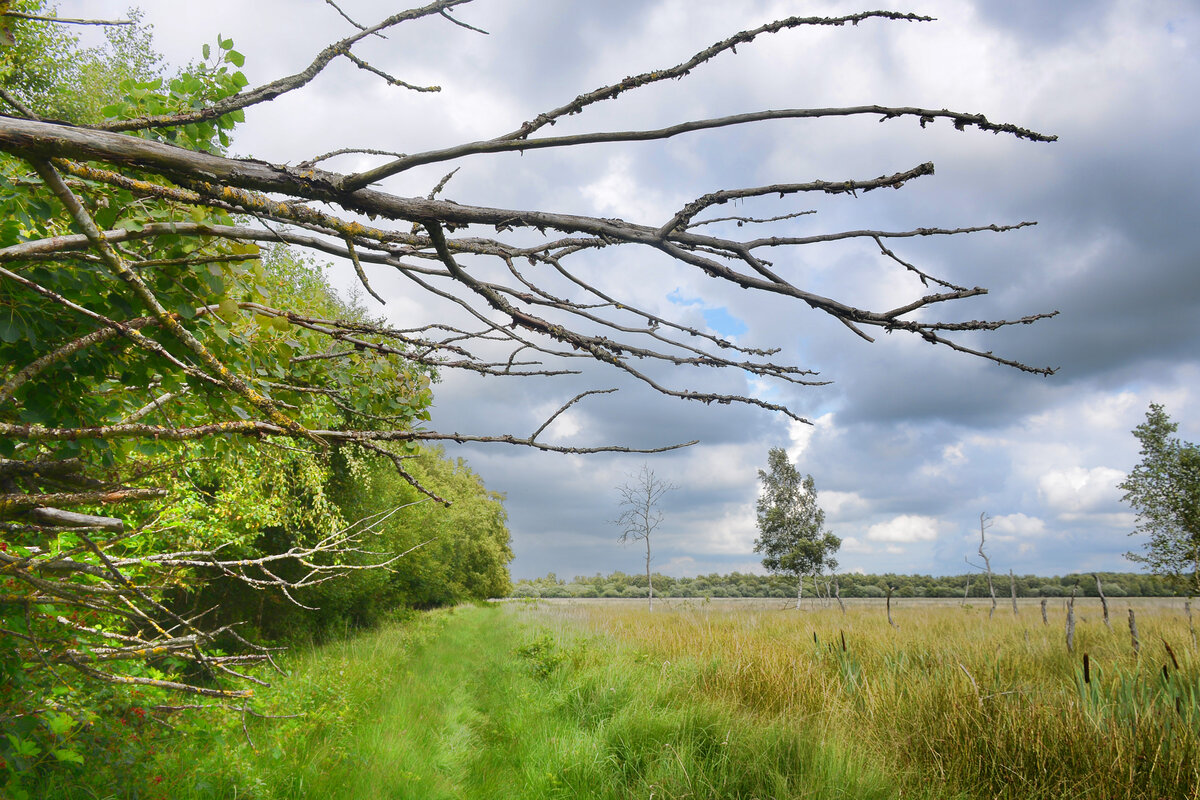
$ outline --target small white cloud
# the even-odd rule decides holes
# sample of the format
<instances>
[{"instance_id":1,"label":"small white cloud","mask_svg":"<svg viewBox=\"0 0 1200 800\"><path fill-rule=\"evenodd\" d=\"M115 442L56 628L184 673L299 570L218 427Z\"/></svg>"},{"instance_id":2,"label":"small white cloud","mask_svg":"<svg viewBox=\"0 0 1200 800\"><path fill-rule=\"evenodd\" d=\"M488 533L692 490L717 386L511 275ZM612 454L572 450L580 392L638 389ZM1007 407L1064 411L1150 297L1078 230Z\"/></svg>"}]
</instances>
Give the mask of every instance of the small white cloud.
<instances>
[{"instance_id":1,"label":"small white cloud","mask_svg":"<svg viewBox=\"0 0 1200 800\"><path fill-rule=\"evenodd\" d=\"M789 422L788 427L789 444L787 451L789 458L794 462L799 462L809 446L815 434L820 432L824 435L828 435L833 431L834 415L831 411L814 419L809 424L794 420ZM824 493L820 493L823 503Z\"/></svg>"},{"instance_id":2,"label":"small white cloud","mask_svg":"<svg viewBox=\"0 0 1200 800\"><path fill-rule=\"evenodd\" d=\"M818 490L818 503L826 513L828 517L846 516L867 508L867 502L856 492L844 492L833 490L824 491Z\"/></svg>"},{"instance_id":3,"label":"small white cloud","mask_svg":"<svg viewBox=\"0 0 1200 800\"><path fill-rule=\"evenodd\" d=\"M938 534L939 523L936 518L919 515L900 515L887 522L874 524L868 529L867 538L873 541L885 542L906 543L921 541L930 541L936 539ZM898 552L889 548L888 552Z\"/></svg>"},{"instance_id":4,"label":"small white cloud","mask_svg":"<svg viewBox=\"0 0 1200 800\"><path fill-rule=\"evenodd\" d=\"M618 215L631 221L650 224L669 215L668 204L663 199L661 193L640 183L635 176L630 158L626 156L616 156L609 160L604 176L580 189L581 194L590 200L597 212L602 215Z\"/></svg>"},{"instance_id":5,"label":"small white cloud","mask_svg":"<svg viewBox=\"0 0 1200 800\"><path fill-rule=\"evenodd\" d=\"M849 536L842 539L841 552L864 553L870 553L874 552L874 548L855 537Z\"/></svg>"},{"instance_id":6,"label":"small white cloud","mask_svg":"<svg viewBox=\"0 0 1200 800\"><path fill-rule=\"evenodd\" d=\"M1050 508L1060 513L1076 513L1097 510L1115 504L1122 496L1116 485L1126 477L1122 471L1106 467L1085 468L1075 467L1047 473L1039 479L1039 497Z\"/></svg>"},{"instance_id":7,"label":"small white cloud","mask_svg":"<svg viewBox=\"0 0 1200 800\"><path fill-rule=\"evenodd\" d=\"M1044 521L1039 518L1027 516L1023 513L998 516L992 519L991 532L1002 535L998 538L1025 537L1036 536L1044 533L1046 528Z\"/></svg>"}]
</instances>

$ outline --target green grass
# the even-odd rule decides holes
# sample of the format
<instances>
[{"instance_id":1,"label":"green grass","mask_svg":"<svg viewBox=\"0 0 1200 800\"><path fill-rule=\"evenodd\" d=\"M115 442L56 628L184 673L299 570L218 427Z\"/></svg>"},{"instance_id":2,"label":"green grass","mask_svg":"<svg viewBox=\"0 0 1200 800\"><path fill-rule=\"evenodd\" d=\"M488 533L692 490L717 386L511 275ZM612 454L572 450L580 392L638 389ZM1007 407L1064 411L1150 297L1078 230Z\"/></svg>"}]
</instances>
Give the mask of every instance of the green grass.
<instances>
[{"instance_id":1,"label":"green grass","mask_svg":"<svg viewBox=\"0 0 1200 800\"><path fill-rule=\"evenodd\" d=\"M1080 602L1074 654L1064 648L1061 607L1045 626L1035 606L1025 606L1020 616L953 604L904 604L894 610L901 629L890 628L878 603L795 611L776 604L681 604L649 613L635 605L567 601L441 610L287 659L289 675L259 697L257 708L293 718L194 718L160 740L143 773L120 791L77 793L79 797L199 798L679 798L1009 798L1200 799L1200 657L1178 607L1140 605L1141 654L1132 651L1123 613L1105 628L1096 610Z\"/></svg>"},{"instance_id":2,"label":"green grass","mask_svg":"<svg viewBox=\"0 0 1200 800\"><path fill-rule=\"evenodd\" d=\"M668 665L647 659L643 651L573 630L549 631L538 617L502 608L472 607L427 616L416 630L392 629L305 655L271 700L282 708L291 703L309 712L301 720L250 720L251 749L237 723L220 735L195 733L192 746L173 749L163 792L173 798L545 798L894 798L898 785L868 763L824 741L802 720L764 720L724 700L697 695L695 688L706 667L691 659Z\"/></svg>"}]
</instances>

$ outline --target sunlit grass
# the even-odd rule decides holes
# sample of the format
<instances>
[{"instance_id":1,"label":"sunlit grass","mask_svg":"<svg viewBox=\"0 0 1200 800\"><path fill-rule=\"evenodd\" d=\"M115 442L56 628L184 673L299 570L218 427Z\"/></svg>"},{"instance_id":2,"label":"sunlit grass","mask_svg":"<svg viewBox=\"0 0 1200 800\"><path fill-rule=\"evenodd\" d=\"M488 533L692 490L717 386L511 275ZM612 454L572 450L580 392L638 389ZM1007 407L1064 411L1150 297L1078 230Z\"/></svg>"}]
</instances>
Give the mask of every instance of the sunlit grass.
<instances>
[{"instance_id":1,"label":"sunlit grass","mask_svg":"<svg viewBox=\"0 0 1200 800\"><path fill-rule=\"evenodd\" d=\"M563 629L579 628L638 647L647 659L667 665L686 660L695 670L694 691L769 720L792 720L818 733L825 744L871 762L899 778L908 793L936 786L947 796L1046 798L1180 798L1200 796L1198 670L1196 647L1178 604L1136 602L1141 652L1133 651L1125 603L1112 608L1111 629L1102 624L1099 604L1078 602L1074 654L1066 650L1063 605L1055 602L1046 625L1036 604L1024 603L1017 617L1003 604L989 620L986 605L911 603L894 610L899 630L888 625L881 602L853 604L844 615L835 607L797 611L775 604L682 605L649 613L638 607L579 603L545 604L530 613ZM1085 683L1082 660L1086 652L1090 666Z\"/></svg>"},{"instance_id":2,"label":"sunlit grass","mask_svg":"<svg viewBox=\"0 0 1200 800\"><path fill-rule=\"evenodd\" d=\"M894 610L899 629L889 626L880 601L796 611L777 603L682 603L648 612L637 604L565 601L510 604L439 612L290 658L290 675L259 700L276 713L302 713L292 720L238 719L175 739L163 758L164 797L183 798L758 798L1197 798L1200 781L1196 756L1200 725L1197 649L1177 604L1137 605L1141 652L1132 649L1125 604L1114 606L1111 631L1100 620L1098 605L1080 602L1074 653L1066 651L1061 602L1044 626L1037 604L1025 604L1016 618L1005 605L989 620L986 606L905 602Z\"/></svg>"}]
</instances>

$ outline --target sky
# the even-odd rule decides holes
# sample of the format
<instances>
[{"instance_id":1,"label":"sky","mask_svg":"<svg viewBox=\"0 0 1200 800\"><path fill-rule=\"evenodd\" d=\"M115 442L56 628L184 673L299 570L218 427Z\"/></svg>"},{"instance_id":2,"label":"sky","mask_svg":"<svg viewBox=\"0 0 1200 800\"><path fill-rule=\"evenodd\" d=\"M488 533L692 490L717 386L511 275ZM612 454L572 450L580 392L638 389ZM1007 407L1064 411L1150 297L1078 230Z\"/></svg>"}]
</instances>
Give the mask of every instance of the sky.
<instances>
[{"instance_id":1,"label":"sky","mask_svg":"<svg viewBox=\"0 0 1200 800\"><path fill-rule=\"evenodd\" d=\"M696 446L662 455L559 455L497 445L452 447L507 503L516 578L640 571L640 549L617 544L618 489L644 464L676 488L661 503L664 520L652 539L654 570L677 576L763 569L753 549L758 478L771 447L785 447L801 473L813 475L828 528L841 537L840 571L962 574L978 545L980 513L989 514L988 549L995 570L1043 574L1136 568L1123 554L1141 546L1117 485L1139 458L1132 431L1152 403L1163 404L1188 442L1200 439L1200 152L1194 133L1200 123L1200 6L1180 0L1041 2L1035 0L915 1L891 8L937 17L930 24L869 21L854 27L798 29L767 37L697 68L687 79L655 86L558 123L553 133L636 128L769 108L875 104L955 109L1059 136L1051 145L907 119L791 120L689 135L672 140L464 159L443 196L464 203L575 212L659 225L686 201L712 190L780 182L870 178L934 161L937 173L895 191L750 202L731 211L762 216L816 210L772 228L782 236L865 228L952 227L1037 221L1021 231L895 241L896 254L943 278L991 292L942 311L950 319L1009 318L1058 310L1056 318L967 340L1007 357L1059 371L1039 377L893 334L866 343L829 318L796 303L728 288L652 253L609 248L585 264L588 278L660 314L755 347L782 347L778 358L819 371L827 387L768 386L736 371L709 375L689 366L661 374L672 386L746 394L787 405L812 425L756 408L699 404L663 397L598 365L565 380L480 378L447 373L437 385L433 429L527 435L553 410L585 388L621 388L618 393L581 402L545 432L550 442L651 447L700 438ZM790 15L832 16L866 9L842 2L479 0L455 10L455 17L489 32L485 36L436 18L413 22L355 52L410 83L441 85L442 92L418 94L389 86L346 63L337 63L303 90L247 112L233 152L284 164L346 146L410 152L498 135L586 91L641 71L670 66L734 32ZM220 35L233 38L253 85L303 69L318 50L353 30L330 5L314 0L147 2L140 4L169 65L184 65ZM801 286L857 306L886 307L924 294L916 279L860 242L773 252L776 268ZM378 269L368 274L388 305L369 307L400 325L452 314ZM379 187L400 195L426 195L445 170L431 167L389 180ZM339 7L358 21L372 23L402 8L382 0L344 0ZM128 3L61 1L61 16L120 16ZM334 166L350 172L378 162L350 156ZM351 268L335 265L334 281L351 287Z\"/></svg>"}]
</instances>

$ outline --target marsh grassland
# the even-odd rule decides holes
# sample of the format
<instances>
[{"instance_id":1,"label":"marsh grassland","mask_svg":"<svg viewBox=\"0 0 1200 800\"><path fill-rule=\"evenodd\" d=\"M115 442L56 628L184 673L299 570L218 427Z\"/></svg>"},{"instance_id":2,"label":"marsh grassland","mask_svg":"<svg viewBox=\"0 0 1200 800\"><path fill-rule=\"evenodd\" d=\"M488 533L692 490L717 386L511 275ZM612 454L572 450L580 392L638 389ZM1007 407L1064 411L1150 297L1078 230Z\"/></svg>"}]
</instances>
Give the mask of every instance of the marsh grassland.
<instances>
[{"instance_id":1,"label":"marsh grassland","mask_svg":"<svg viewBox=\"0 0 1200 800\"><path fill-rule=\"evenodd\" d=\"M1166 798L1200 798L1200 666L1182 601L1121 600L1105 626L1098 601L1076 601L1074 652L1066 650L1064 602L1050 601L1045 625L1037 601L1021 603L1018 616L1004 603L989 620L988 604L903 600L893 605L894 627L879 600L793 610L776 601L668 601L648 613L640 603L617 601L515 602L435 612L397 626L293 657L290 677L262 697L263 704L306 714L286 721L257 719L196 735L173 749L166 781L170 797L619 798ZM1141 652L1134 652L1128 621L1128 608L1135 612Z\"/></svg>"}]
</instances>

